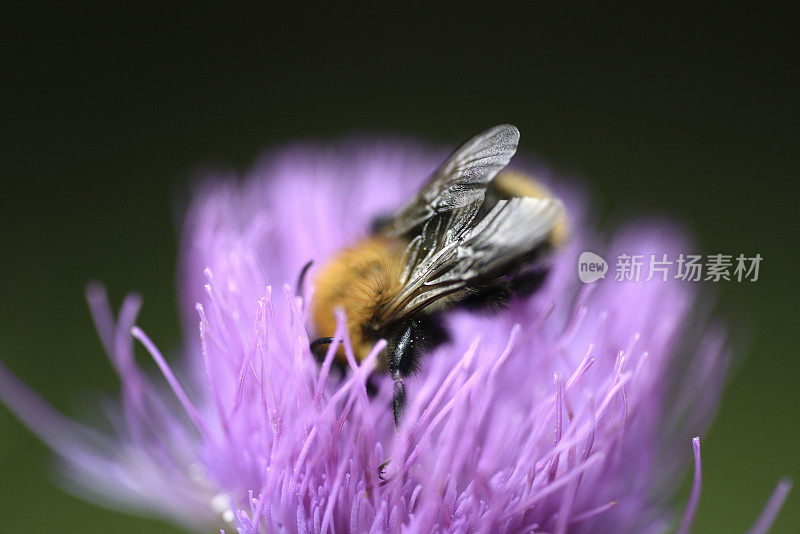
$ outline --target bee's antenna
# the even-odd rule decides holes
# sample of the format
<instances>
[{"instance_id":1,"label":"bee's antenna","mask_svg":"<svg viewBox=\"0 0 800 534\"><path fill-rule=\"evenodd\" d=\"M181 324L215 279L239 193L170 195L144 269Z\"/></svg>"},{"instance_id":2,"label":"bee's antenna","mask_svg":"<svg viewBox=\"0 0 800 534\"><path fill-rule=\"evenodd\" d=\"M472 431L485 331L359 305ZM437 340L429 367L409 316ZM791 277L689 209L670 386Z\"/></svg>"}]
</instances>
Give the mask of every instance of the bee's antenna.
<instances>
[{"instance_id":1,"label":"bee's antenna","mask_svg":"<svg viewBox=\"0 0 800 534\"><path fill-rule=\"evenodd\" d=\"M298 296L303 297L303 289L304 281L308 271L315 261L312 259L307 262L303 267L300 272L295 289L295 295Z\"/></svg>"},{"instance_id":2,"label":"bee's antenna","mask_svg":"<svg viewBox=\"0 0 800 534\"><path fill-rule=\"evenodd\" d=\"M321 337L316 339L310 343L309 348L313 353L318 346L329 344L333 342L335 338L333 337Z\"/></svg>"}]
</instances>

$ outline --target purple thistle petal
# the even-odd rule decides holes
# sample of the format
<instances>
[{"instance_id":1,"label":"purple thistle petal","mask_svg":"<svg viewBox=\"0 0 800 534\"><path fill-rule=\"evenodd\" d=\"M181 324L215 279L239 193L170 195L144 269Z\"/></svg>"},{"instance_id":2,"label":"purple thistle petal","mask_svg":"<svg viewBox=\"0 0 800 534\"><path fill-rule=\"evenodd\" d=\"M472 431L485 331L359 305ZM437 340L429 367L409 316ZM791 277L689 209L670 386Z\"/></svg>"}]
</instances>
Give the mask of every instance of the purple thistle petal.
<instances>
[{"instance_id":1,"label":"purple thistle petal","mask_svg":"<svg viewBox=\"0 0 800 534\"><path fill-rule=\"evenodd\" d=\"M775 519L791 489L792 483L789 479L785 478L779 481L759 517L748 532L748 534L763 534L767 533Z\"/></svg>"},{"instance_id":2,"label":"purple thistle petal","mask_svg":"<svg viewBox=\"0 0 800 534\"><path fill-rule=\"evenodd\" d=\"M196 407L192 403L189 399L188 396L164 358L146 334L138 327L131 328L131 335L142 343L153 358L173 392L180 402L187 414L198 429L207 436L211 435Z\"/></svg>"},{"instance_id":3,"label":"purple thistle petal","mask_svg":"<svg viewBox=\"0 0 800 534\"><path fill-rule=\"evenodd\" d=\"M675 534L687 534L691 529L698 506L699 502L702 485L702 468L699 437L693 437L692 442L695 463L693 480L689 500L684 512L679 527Z\"/></svg>"}]
</instances>

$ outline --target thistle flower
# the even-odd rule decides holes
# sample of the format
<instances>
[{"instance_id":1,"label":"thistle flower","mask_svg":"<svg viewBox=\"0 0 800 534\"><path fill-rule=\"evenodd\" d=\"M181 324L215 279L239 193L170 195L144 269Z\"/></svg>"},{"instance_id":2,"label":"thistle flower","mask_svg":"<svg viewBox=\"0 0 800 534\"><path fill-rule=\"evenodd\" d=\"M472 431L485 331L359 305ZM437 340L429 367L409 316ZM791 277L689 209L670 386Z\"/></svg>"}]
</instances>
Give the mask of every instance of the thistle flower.
<instances>
[{"instance_id":1,"label":"thistle flower","mask_svg":"<svg viewBox=\"0 0 800 534\"><path fill-rule=\"evenodd\" d=\"M0 398L58 453L66 474L90 496L107 505L163 517L200 531L277 532L659 532L690 529L700 489L699 440L695 440L695 485L682 517L673 503L676 488L691 461L689 441L706 428L717 407L729 357L722 328L699 313L694 286L676 281L578 283L575 271L579 252L589 249L611 258L621 254L679 253L690 247L670 224L637 224L621 229L607 245L594 233L579 197L552 184L566 204L575 236L556 257L544 288L529 298L516 300L505 313L483 317L456 311L446 316L453 341L428 355L419 374L406 382L411 398L398 431L394 431L390 407L391 380L373 372L380 344L364 362L355 362L343 327L338 328L350 366L343 375L331 366L337 343L333 344L321 366L308 351L307 299L295 297L294 283L307 260L321 261L368 230L371 219L409 198L443 154L405 143L359 143L333 147L297 146L266 156L243 181L220 177L201 186L186 217L181 270L181 305L188 326L177 372L172 369L155 345L135 324L141 301L129 295L115 320L101 286L91 285L87 295L100 338L121 381L120 403L106 411L114 432L105 435L63 418L0 366ZM789 487L783 482L752 532L765 532ZM149 376L134 361L134 339L153 357L163 376ZM390 458L390 481L381 485L377 467ZM372 374L378 392L368 392L367 381Z\"/></svg>"}]
</instances>

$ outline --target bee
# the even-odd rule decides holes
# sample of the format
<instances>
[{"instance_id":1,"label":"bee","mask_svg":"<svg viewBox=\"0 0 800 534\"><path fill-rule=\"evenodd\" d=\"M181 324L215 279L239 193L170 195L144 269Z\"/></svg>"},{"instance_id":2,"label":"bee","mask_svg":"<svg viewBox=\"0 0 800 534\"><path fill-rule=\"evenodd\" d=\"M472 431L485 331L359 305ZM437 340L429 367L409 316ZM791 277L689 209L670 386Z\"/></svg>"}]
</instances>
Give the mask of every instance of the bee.
<instances>
[{"instance_id":1,"label":"bee","mask_svg":"<svg viewBox=\"0 0 800 534\"><path fill-rule=\"evenodd\" d=\"M414 198L390 217L383 217L373 225L372 235L337 253L321 267L315 278L315 292L310 315L317 338L311 345L312 352L333 341L335 326L334 310L340 306L346 314L346 326L356 360L363 360L381 338L388 342L379 357L380 368L393 378L392 412L396 429L407 398L403 380L418 370L422 356L449 338L439 318L442 311L459 306L501 308L512 296L531 292L542 279L544 255L564 242L567 233L562 204L543 187L523 174L503 170L518 148L519 132L513 125L500 125L476 135L451 154L433 173ZM336 358L345 359L341 347Z\"/></svg>"}]
</instances>

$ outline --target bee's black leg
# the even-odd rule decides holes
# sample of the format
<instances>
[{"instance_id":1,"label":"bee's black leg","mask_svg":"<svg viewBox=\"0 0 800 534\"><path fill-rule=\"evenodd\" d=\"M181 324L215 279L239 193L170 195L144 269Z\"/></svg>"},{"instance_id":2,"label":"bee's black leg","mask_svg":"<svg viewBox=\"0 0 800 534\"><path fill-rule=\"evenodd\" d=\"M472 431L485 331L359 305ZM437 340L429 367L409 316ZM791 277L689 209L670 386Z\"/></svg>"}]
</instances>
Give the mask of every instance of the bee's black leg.
<instances>
[{"instance_id":1,"label":"bee's black leg","mask_svg":"<svg viewBox=\"0 0 800 534\"><path fill-rule=\"evenodd\" d=\"M387 347L388 371L393 381L393 391L392 408L395 431L398 429L407 398L406 390L403 382L404 378L411 376L418 369L421 356L426 351L448 340L447 333L435 317L428 316L411 319L400 331L400 335L389 339ZM379 465L378 474L383 484L388 483L391 477L387 477L385 471L391 460L387 459Z\"/></svg>"},{"instance_id":2,"label":"bee's black leg","mask_svg":"<svg viewBox=\"0 0 800 534\"><path fill-rule=\"evenodd\" d=\"M316 352L319 347L330 344L334 341L335 337L322 337L316 339L309 344L309 348L312 352Z\"/></svg>"},{"instance_id":3,"label":"bee's black leg","mask_svg":"<svg viewBox=\"0 0 800 534\"><path fill-rule=\"evenodd\" d=\"M416 366L415 362L419 359L417 336L418 326L415 321L411 321L403 330L398 338L391 340L387 348L388 352L388 370L391 377L394 382L392 406L395 430L398 428L401 414L406 402L406 391L402 380L411 373Z\"/></svg>"},{"instance_id":4,"label":"bee's black leg","mask_svg":"<svg viewBox=\"0 0 800 534\"><path fill-rule=\"evenodd\" d=\"M390 363L390 374L394 380L394 384L392 406L394 427L396 432L399 426L400 418L406 402L406 393L403 381L404 377L402 373L392 362L397 361L393 353ZM378 465L378 476L381 481L381 485L388 484L392 477L386 477L386 471L387 467L390 463L392 459L388 458Z\"/></svg>"},{"instance_id":5,"label":"bee's black leg","mask_svg":"<svg viewBox=\"0 0 800 534\"><path fill-rule=\"evenodd\" d=\"M405 334L401 339L389 354L389 373L393 380L393 395L392 404L393 420L395 432L398 431L401 415L406 403L406 391L403 382L405 375L402 368L404 353L400 348L406 346L401 340L409 338ZM381 481L380 485L385 485L389 483L392 477L386 477L386 471L387 467L390 463L392 459L388 458L378 465L378 476Z\"/></svg>"},{"instance_id":6,"label":"bee's black leg","mask_svg":"<svg viewBox=\"0 0 800 534\"><path fill-rule=\"evenodd\" d=\"M322 348L336 340L334 337L323 337L316 339L310 343L309 348L316 361L321 365L322 365L325 359L327 349ZM346 374L347 364L342 360L338 358L334 358L331 363L331 367L339 372L340 376L344 376ZM368 393L370 390L370 386L368 381L367 386ZM374 385L372 387L374 390Z\"/></svg>"},{"instance_id":7,"label":"bee's black leg","mask_svg":"<svg viewBox=\"0 0 800 534\"><path fill-rule=\"evenodd\" d=\"M394 382L392 407L394 419L395 429L398 427L401 415L406 403L406 390L403 383L403 379L412 375L418 370L423 353L446 341L448 337L446 332L434 316L412 318L401 331L400 335L388 340L387 350L388 358L388 372Z\"/></svg>"},{"instance_id":8,"label":"bee's black leg","mask_svg":"<svg viewBox=\"0 0 800 534\"><path fill-rule=\"evenodd\" d=\"M393 376L394 384L392 406L395 430L399 425L400 417L405 406L406 400L406 393L404 385L402 381L403 377L398 374Z\"/></svg>"}]
</instances>

